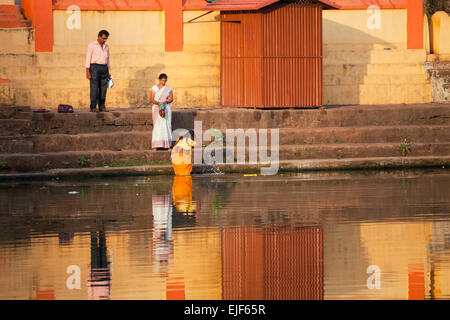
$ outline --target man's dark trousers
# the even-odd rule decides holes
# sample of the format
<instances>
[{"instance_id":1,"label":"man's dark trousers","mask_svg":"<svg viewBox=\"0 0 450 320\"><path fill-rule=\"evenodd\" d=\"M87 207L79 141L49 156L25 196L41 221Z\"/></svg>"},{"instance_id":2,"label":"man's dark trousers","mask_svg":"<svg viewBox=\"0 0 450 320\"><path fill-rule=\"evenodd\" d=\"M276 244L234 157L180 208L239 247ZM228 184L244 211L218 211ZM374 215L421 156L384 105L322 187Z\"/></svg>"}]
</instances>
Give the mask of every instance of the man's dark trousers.
<instances>
[{"instance_id":1,"label":"man's dark trousers","mask_svg":"<svg viewBox=\"0 0 450 320\"><path fill-rule=\"evenodd\" d=\"M90 72L91 76L90 83L90 99L91 103L90 106L91 110L96 109L97 103L100 111L105 108L105 103L107 90L107 86L109 74L109 71L107 65L91 64L90 67Z\"/></svg>"}]
</instances>

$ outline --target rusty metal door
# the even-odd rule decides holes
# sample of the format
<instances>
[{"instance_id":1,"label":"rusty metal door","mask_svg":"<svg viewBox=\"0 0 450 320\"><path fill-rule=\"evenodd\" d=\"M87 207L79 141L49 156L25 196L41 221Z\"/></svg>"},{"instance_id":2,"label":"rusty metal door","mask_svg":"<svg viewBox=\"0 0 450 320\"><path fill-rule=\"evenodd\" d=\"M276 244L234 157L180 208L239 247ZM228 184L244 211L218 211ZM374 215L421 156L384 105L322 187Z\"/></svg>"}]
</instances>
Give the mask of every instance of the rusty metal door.
<instances>
[{"instance_id":1,"label":"rusty metal door","mask_svg":"<svg viewBox=\"0 0 450 320\"><path fill-rule=\"evenodd\" d=\"M277 5L266 9L263 14L264 36L264 85L265 91L264 106L269 108L284 107L313 107L322 106L322 7L317 4L295 4Z\"/></svg>"},{"instance_id":2,"label":"rusty metal door","mask_svg":"<svg viewBox=\"0 0 450 320\"><path fill-rule=\"evenodd\" d=\"M241 15L227 15L227 17L222 20L221 27L221 104L224 106L242 106L244 103L243 68L243 42L242 26Z\"/></svg>"}]
</instances>

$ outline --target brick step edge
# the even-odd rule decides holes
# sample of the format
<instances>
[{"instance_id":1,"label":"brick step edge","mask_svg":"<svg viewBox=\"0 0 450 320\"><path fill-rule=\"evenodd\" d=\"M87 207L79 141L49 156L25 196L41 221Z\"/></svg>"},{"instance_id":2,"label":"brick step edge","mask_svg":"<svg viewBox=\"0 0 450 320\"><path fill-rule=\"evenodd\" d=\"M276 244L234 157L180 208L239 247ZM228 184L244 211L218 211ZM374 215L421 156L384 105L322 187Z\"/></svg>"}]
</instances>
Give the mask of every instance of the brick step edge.
<instances>
[{"instance_id":1,"label":"brick step edge","mask_svg":"<svg viewBox=\"0 0 450 320\"><path fill-rule=\"evenodd\" d=\"M333 159L305 160L297 160L283 161L279 162L279 168L278 173L289 172L328 171L357 170L376 170L426 168L440 168L447 171L450 167L450 156L432 157L434 156L424 156L422 157L390 157L368 158L353 158L337 160ZM0 181L23 180L46 180L64 178L86 178L93 177L126 176L173 175L173 169L171 165L153 165L149 166L119 167L109 168L98 167L94 168L66 169L54 169L43 172L0 174ZM216 174L218 171L222 173L243 173L260 174L262 168L267 167L267 165L259 165L241 164L238 163L234 164L224 164L212 166L204 165L194 165L192 175L209 173Z\"/></svg>"}]
</instances>

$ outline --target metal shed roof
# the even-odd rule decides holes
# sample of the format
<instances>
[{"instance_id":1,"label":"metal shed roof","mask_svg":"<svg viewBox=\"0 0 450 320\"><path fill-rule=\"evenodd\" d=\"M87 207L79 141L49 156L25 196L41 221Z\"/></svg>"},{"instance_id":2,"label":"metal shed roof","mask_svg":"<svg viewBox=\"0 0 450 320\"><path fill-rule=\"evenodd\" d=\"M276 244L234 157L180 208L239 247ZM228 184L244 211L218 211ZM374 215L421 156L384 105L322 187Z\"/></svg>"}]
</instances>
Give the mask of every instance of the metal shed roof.
<instances>
[{"instance_id":1,"label":"metal shed roof","mask_svg":"<svg viewBox=\"0 0 450 320\"><path fill-rule=\"evenodd\" d=\"M204 9L209 10L231 11L248 10L258 10L265 7L280 1L281 0L216 0L206 5ZM334 2L330 0L315 0L315 1L323 4L328 8L340 9L340 6Z\"/></svg>"}]
</instances>

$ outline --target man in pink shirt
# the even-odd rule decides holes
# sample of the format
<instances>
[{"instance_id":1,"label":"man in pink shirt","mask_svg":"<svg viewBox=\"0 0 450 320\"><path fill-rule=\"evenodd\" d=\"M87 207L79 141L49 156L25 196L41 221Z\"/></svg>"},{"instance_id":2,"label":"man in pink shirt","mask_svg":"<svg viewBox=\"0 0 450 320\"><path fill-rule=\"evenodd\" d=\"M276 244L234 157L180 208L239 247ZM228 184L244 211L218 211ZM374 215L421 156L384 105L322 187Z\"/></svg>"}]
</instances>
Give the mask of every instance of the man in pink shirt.
<instances>
[{"instance_id":1,"label":"man in pink shirt","mask_svg":"<svg viewBox=\"0 0 450 320\"><path fill-rule=\"evenodd\" d=\"M98 112L96 107L98 103L99 112L107 112L105 105L106 96L108 80L111 79L110 70L109 48L106 42L109 36L108 30L101 30L98 35L98 39L88 45L85 68L86 66L86 77L90 82L90 112Z\"/></svg>"}]
</instances>

